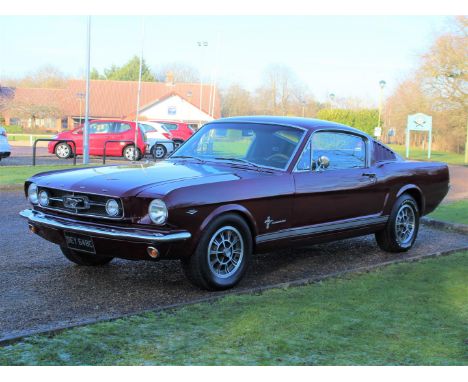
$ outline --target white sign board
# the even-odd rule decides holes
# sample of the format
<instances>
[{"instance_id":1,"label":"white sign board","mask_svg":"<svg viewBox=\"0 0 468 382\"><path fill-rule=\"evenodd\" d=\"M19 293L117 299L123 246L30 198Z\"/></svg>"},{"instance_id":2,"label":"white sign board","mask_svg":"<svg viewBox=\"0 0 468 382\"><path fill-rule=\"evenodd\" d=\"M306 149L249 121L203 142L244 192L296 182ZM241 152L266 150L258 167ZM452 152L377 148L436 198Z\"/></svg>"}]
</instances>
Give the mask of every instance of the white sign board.
<instances>
[{"instance_id":1,"label":"white sign board","mask_svg":"<svg viewBox=\"0 0 468 382\"><path fill-rule=\"evenodd\" d=\"M430 159L431 152L432 136L432 116L427 115L422 113L416 113L408 116L408 120L406 132L406 157L409 158L410 134L411 131L428 132L428 158Z\"/></svg>"},{"instance_id":2,"label":"white sign board","mask_svg":"<svg viewBox=\"0 0 468 382\"><path fill-rule=\"evenodd\" d=\"M375 127L374 130L374 137L378 137L377 138L381 137L382 132L382 128L380 127Z\"/></svg>"}]
</instances>

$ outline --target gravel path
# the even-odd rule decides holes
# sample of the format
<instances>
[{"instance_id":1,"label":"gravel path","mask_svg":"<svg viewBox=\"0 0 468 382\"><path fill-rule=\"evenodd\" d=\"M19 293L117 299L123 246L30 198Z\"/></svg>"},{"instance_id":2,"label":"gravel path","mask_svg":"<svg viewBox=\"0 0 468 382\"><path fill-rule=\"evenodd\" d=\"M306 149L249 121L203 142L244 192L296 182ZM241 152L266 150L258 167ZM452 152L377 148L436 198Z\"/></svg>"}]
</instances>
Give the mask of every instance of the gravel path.
<instances>
[{"instance_id":1,"label":"gravel path","mask_svg":"<svg viewBox=\"0 0 468 382\"><path fill-rule=\"evenodd\" d=\"M97 268L78 267L67 261L56 246L28 232L26 222L18 216L18 212L29 205L20 192L0 191L0 220L3 224L0 240L0 339L39 330L45 330L69 324L76 324L90 320L108 318L195 300L214 295L194 288L185 278L177 261L163 261L156 263L115 260L108 266ZM401 254L388 254L379 250L372 236L341 241L333 243L280 251L256 256L246 277L236 289L240 290L322 275L384 262L399 258L407 258L452 249L468 247L468 236L429 228L422 226L416 245L411 251Z\"/></svg>"}]
</instances>

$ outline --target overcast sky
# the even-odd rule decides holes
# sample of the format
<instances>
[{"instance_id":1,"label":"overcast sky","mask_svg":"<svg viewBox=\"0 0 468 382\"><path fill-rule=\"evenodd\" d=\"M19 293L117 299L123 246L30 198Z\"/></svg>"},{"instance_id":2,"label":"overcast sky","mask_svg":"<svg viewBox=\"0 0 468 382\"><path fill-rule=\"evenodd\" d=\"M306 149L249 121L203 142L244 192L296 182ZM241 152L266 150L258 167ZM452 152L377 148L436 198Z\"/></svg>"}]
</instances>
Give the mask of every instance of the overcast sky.
<instances>
[{"instance_id":1,"label":"overcast sky","mask_svg":"<svg viewBox=\"0 0 468 382\"><path fill-rule=\"evenodd\" d=\"M378 82L382 79L386 80L388 93L415 67L419 56L430 46L435 36L446 29L451 18L439 16L339 16L306 16L302 17L258 16L145 16L144 58L152 68L174 61L184 61L200 69L202 49L197 47L197 40L209 41L208 48L204 48L204 72L207 79L218 61L219 82L223 87L235 81L252 90L260 84L265 67L272 63L284 64L290 67L318 99L324 100L331 91L338 97L355 96L372 103L378 93ZM0 78L21 76L47 64L52 64L67 74L74 76L83 75L85 66L86 16L49 16L0 16ZM120 65L141 50L141 17L107 16L93 16L91 66L100 70L113 64ZM221 46L217 54L218 38Z\"/></svg>"}]
</instances>

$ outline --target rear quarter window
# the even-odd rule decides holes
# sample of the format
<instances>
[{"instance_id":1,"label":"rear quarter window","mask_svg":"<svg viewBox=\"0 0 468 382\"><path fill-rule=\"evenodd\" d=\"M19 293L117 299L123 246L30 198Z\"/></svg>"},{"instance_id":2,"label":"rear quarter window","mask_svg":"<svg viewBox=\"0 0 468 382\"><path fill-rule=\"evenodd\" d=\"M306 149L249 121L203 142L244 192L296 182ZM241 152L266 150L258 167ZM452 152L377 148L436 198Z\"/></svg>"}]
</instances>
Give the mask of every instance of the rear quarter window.
<instances>
[{"instance_id":1,"label":"rear quarter window","mask_svg":"<svg viewBox=\"0 0 468 382\"><path fill-rule=\"evenodd\" d=\"M373 146L373 151L374 161L377 162L389 161L393 161L397 160L397 157L395 153L390 149L383 145L378 142L374 141Z\"/></svg>"}]
</instances>

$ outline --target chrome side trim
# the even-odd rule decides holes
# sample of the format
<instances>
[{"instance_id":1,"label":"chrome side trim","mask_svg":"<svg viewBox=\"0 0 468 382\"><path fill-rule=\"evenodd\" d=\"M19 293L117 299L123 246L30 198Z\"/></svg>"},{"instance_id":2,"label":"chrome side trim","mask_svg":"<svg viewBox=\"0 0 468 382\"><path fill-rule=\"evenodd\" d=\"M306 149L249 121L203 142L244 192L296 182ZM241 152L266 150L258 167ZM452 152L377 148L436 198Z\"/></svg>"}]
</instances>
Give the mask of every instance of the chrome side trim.
<instances>
[{"instance_id":1,"label":"chrome side trim","mask_svg":"<svg viewBox=\"0 0 468 382\"><path fill-rule=\"evenodd\" d=\"M44 213L29 209L27 209L20 212L20 216L26 218L30 223L47 226L52 228L90 235L90 236L103 237L114 239L127 239L134 241L157 243L166 243L186 240L191 238L191 234L186 231L168 234L158 233L152 233L140 230L132 230L121 228L110 228L87 225L61 219L57 219L50 215L45 215Z\"/></svg>"},{"instance_id":2,"label":"chrome side trim","mask_svg":"<svg viewBox=\"0 0 468 382\"><path fill-rule=\"evenodd\" d=\"M270 233L259 235L256 238L256 243L259 244L270 241L279 240L287 238L296 238L298 237L344 230L358 228L366 226L386 223L388 219L388 215L383 216L379 215L371 215L358 218L313 225L286 229Z\"/></svg>"}]
</instances>

